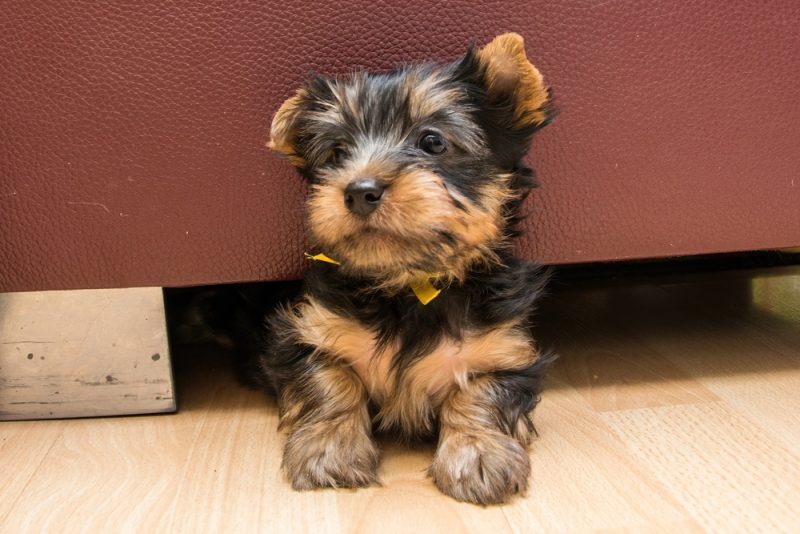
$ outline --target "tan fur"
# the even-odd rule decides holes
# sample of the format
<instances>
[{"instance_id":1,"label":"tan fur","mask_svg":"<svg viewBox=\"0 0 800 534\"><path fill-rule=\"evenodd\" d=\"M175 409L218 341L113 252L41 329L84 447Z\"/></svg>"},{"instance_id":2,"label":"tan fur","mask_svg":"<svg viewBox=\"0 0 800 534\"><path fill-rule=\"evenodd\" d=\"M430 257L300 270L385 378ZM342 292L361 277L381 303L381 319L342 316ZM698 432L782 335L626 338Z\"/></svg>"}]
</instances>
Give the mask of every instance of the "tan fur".
<instances>
[{"instance_id":1,"label":"tan fur","mask_svg":"<svg viewBox=\"0 0 800 534\"><path fill-rule=\"evenodd\" d=\"M398 426L411 432L429 431L431 422L429 416L430 410L438 410L445 398L454 390L467 388L472 376L497 370L521 368L536 360L536 353L530 338L513 324L505 324L484 332L465 332L462 340L444 340L434 351L415 362L404 374L398 386L389 390L391 398L382 404L379 416L383 428ZM393 375L383 381L389 388L393 385Z\"/></svg>"},{"instance_id":2,"label":"tan fur","mask_svg":"<svg viewBox=\"0 0 800 534\"><path fill-rule=\"evenodd\" d=\"M409 111L413 120L420 121L432 115L439 110L448 108L463 97L462 91L454 88L445 90L439 87L446 81L442 73L433 73L421 78L417 72L411 72L404 81L409 97Z\"/></svg>"},{"instance_id":3,"label":"tan fur","mask_svg":"<svg viewBox=\"0 0 800 534\"><path fill-rule=\"evenodd\" d=\"M320 354L325 354L355 372L371 398L380 408L378 416L382 427L399 427L411 434L431 430L432 416L454 389L466 389L473 375L494 371L521 368L535 362L537 355L532 339L514 323L507 323L484 332L465 332L462 340L445 340L429 354L413 363L398 380L391 366L398 345L391 343L382 348L378 348L375 334L354 320L336 314L308 297L299 304L290 317L301 342L318 348Z\"/></svg>"},{"instance_id":4,"label":"tan fur","mask_svg":"<svg viewBox=\"0 0 800 534\"><path fill-rule=\"evenodd\" d=\"M347 246L347 260L341 267L346 271L351 268L381 274L375 288L392 291L407 290L411 282L437 275L443 285L463 279L467 271L477 263L497 260L491 250L505 240L501 206L512 197L507 178L503 176L485 186L480 195L484 205L479 205L445 185L439 175L423 170L392 176L381 172L380 162L373 158L356 167L327 176L325 185L312 186L308 201L309 224L312 235L318 243L335 243L339 246ZM374 176L389 184L382 205L366 222L348 211L342 200L344 189L354 176ZM439 265L429 271L412 270L407 265L430 259L429 247L433 242L443 247L437 231L448 231L459 243L439 252ZM451 199L457 200L465 209L457 209Z\"/></svg>"},{"instance_id":5,"label":"tan fur","mask_svg":"<svg viewBox=\"0 0 800 534\"><path fill-rule=\"evenodd\" d=\"M515 122L519 124L542 124L547 118L546 109L548 94L542 75L526 58L524 39L516 33L509 33L498 36L478 52L479 61L485 66L489 85L489 93L500 95L512 94L517 104L515 111Z\"/></svg>"},{"instance_id":6,"label":"tan fur","mask_svg":"<svg viewBox=\"0 0 800 534\"><path fill-rule=\"evenodd\" d=\"M377 332L307 296L281 313L283 342L313 347L298 376L280 387L281 426L288 433L282 466L296 489L363 486L377 481L378 450L373 440L369 404L377 408L376 420L382 428L396 427L410 435L430 433L439 421L439 444L430 472L438 488L457 499L482 504L501 502L526 487L530 468L526 449L534 430L526 414L518 418L502 385L509 380L492 372L527 368L539 358L533 340L522 324L524 317L485 329L471 329L441 340L429 353L398 367L400 340L378 340ZM325 139L326 145L310 146L308 163L296 152L297 120L308 94L303 88L281 106L272 122L270 147L286 155L297 166L311 165L315 174L308 197L308 221L314 249L339 261L340 272L365 279L365 291L410 292L412 283L432 278L437 288L463 281L471 268L499 262L498 252L508 245L504 208L518 193L511 190L512 175L495 171L474 195L465 196L423 165L405 167L394 155L399 145L416 142L401 121L388 120L384 130L346 146L347 154L332 165L320 165L337 139ZM523 39L515 33L499 36L476 53L486 75L489 100L514 99L514 126L540 125L546 121L548 93L541 75L526 58ZM356 130L370 125L357 123L382 102L364 91L365 76L356 74L349 82L328 81L333 99L302 111L313 124L341 125L345 121ZM442 73L408 69L400 91L407 91L410 116L420 123L441 109L456 110L465 102L462 88L452 87ZM368 176L386 185L380 205L367 217L356 216L345 207L344 192L348 184ZM466 117L459 132L443 132L449 146L478 156L488 150L482 131Z\"/></svg>"},{"instance_id":7,"label":"tan fur","mask_svg":"<svg viewBox=\"0 0 800 534\"><path fill-rule=\"evenodd\" d=\"M526 446L530 440L532 431L528 428L524 436L510 436L501 431L492 408L494 397L501 393L489 377L480 377L452 393L441 406L439 443L429 472L440 491L459 500L481 504L492 504L504 502L511 496L527 489L530 467Z\"/></svg>"},{"instance_id":8,"label":"tan fur","mask_svg":"<svg viewBox=\"0 0 800 534\"><path fill-rule=\"evenodd\" d=\"M286 100L275 114L271 125L270 140L267 146L272 149L284 154L294 166L302 166L304 162L301 156L296 153L294 143L296 118L301 109L300 106L306 94L304 89L299 89L295 95Z\"/></svg>"},{"instance_id":9,"label":"tan fur","mask_svg":"<svg viewBox=\"0 0 800 534\"><path fill-rule=\"evenodd\" d=\"M378 451L371 435L371 426L365 389L357 377L349 370L340 366L322 366L306 378L301 390L285 388L281 401L281 427L287 430L287 441L284 450L282 467L295 489L302 490L320 487L362 487L377 482Z\"/></svg>"}]
</instances>

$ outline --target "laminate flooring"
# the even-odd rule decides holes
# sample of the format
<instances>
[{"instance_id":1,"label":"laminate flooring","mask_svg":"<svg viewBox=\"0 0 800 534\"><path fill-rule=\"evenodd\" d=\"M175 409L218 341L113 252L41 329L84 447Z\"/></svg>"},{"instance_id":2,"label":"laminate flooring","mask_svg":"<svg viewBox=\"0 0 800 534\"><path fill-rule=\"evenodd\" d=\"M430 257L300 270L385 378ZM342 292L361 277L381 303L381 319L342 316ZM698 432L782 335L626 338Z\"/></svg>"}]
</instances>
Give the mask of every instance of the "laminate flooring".
<instances>
[{"instance_id":1,"label":"laminate flooring","mask_svg":"<svg viewBox=\"0 0 800 534\"><path fill-rule=\"evenodd\" d=\"M556 279L539 314L538 337L542 345L555 347L560 354L534 418L540 435L531 448L533 474L529 493L502 506L482 507L458 503L440 494L424 473L434 451L431 445L410 446L382 437L381 488L293 492L279 473L282 438L276 431L277 415L273 400L236 384L223 352L200 347L175 355L179 413L172 415L0 423L0 532L334 532L464 532L499 533L618 531L655 532L800 532L800 267L783 267L750 271L572 281Z\"/></svg>"}]
</instances>

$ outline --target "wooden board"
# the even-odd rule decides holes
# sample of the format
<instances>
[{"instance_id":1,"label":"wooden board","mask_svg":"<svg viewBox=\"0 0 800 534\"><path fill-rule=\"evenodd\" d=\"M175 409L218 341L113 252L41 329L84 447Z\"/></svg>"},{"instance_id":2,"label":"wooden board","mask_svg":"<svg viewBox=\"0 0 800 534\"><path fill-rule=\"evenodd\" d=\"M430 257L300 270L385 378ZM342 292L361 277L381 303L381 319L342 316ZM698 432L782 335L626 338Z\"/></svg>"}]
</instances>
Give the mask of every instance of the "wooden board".
<instances>
[{"instance_id":1,"label":"wooden board","mask_svg":"<svg viewBox=\"0 0 800 534\"><path fill-rule=\"evenodd\" d=\"M80 417L152 413L174 411L175 406L162 293L160 288L119 289L56 291L0 294L0 420Z\"/></svg>"}]
</instances>

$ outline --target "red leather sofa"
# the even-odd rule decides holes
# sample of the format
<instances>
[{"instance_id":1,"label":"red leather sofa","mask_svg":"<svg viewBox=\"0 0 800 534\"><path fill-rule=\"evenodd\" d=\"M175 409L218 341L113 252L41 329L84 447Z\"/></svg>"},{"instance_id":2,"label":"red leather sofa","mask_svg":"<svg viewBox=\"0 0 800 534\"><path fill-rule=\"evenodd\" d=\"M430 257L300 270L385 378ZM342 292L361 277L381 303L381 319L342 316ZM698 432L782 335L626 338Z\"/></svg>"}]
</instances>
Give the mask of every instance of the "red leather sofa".
<instances>
[{"instance_id":1,"label":"red leather sofa","mask_svg":"<svg viewBox=\"0 0 800 534\"><path fill-rule=\"evenodd\" d=\"M362 68L385 69L403 62L455 58L475 39L481 44L500 32L515 31L525 36L529 55L553 88L561 116L537 136L531 156L542 184L525 206L532 213L518 251L525 256L556 264L800 246L800 4L793 1L537 1L481 2L295 1L82 3L32 0L5 3L0 21L0 291L141 286L166 286L296 278L303 270L302 183L287 163L265 148L272 112L310 72L343 73Z\"/></svg>"}]
</instances>

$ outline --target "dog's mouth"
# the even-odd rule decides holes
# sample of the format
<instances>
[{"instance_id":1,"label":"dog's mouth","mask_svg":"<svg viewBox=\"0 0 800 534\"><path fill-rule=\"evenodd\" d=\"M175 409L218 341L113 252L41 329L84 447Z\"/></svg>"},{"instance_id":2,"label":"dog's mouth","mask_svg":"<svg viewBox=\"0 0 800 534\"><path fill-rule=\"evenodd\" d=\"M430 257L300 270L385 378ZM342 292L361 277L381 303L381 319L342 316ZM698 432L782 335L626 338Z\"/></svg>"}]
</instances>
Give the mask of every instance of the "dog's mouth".
<instances>
[{"instance_id":1,"label":"dog's mouth","mask_svg":"<svg viewBox=\"0 0 800 534\"><path fill-rule=\"evenodd\" d=\"M358 242L365 246L391 246L399 249L412 248L418 247L420 243L429 240L436 233L433 229L410 220L406 225L399 227L396 223L388 222L382 217L379 208L375 215L367 218L353 218L346 231L336 240L337 242L354 243Z\"/></svg>"},{"instance_id":2,"label":"dog's mouth","mask_svg":"<svg viewBox=\"0 0 800 534\"><path fill-rule=\"evenodd\" d=\"M364 255L372 257L379 255L387 255L392 256L392 261L386 263L397 264L397 259L407 255L411 251L420 248L419 240L405 235L400 235L393 231L376 225L365 225L356 231L346 235L332 244L334 248L340 249L349 256L355 256ZM350 257L345 259L356 261L359 257Z\"/></svg>"},{"instance_id":3,"label":"dog's mouth","mask_svg":"<svg viewBox=\"0 0 800 534\"><path fill-rule=\"evenodd\" d=\"M399 235L389 230L373 225L366 225L361 229L325 246L327 254L341 262L341 266L344 271L354 275L363 275L377 279L403 277L414 273L418 276L422 274L436 274L449 272L456 259L466 251L430 236Z\"/></svg>"},{"instance_id":4,"label":"dog's mouth","mask_svg":"<svg viewBox=\"0 0 800 534\"><path fill-rule=\"evenodd\" d=\"M391 228L387 228L377 224L367 223L347 237L351 239L358 239L368 243L379 244L383 243L401 247L411 247L418 243L422 238L409 233L401 234Z\"/></svg>"}]
</instances>

